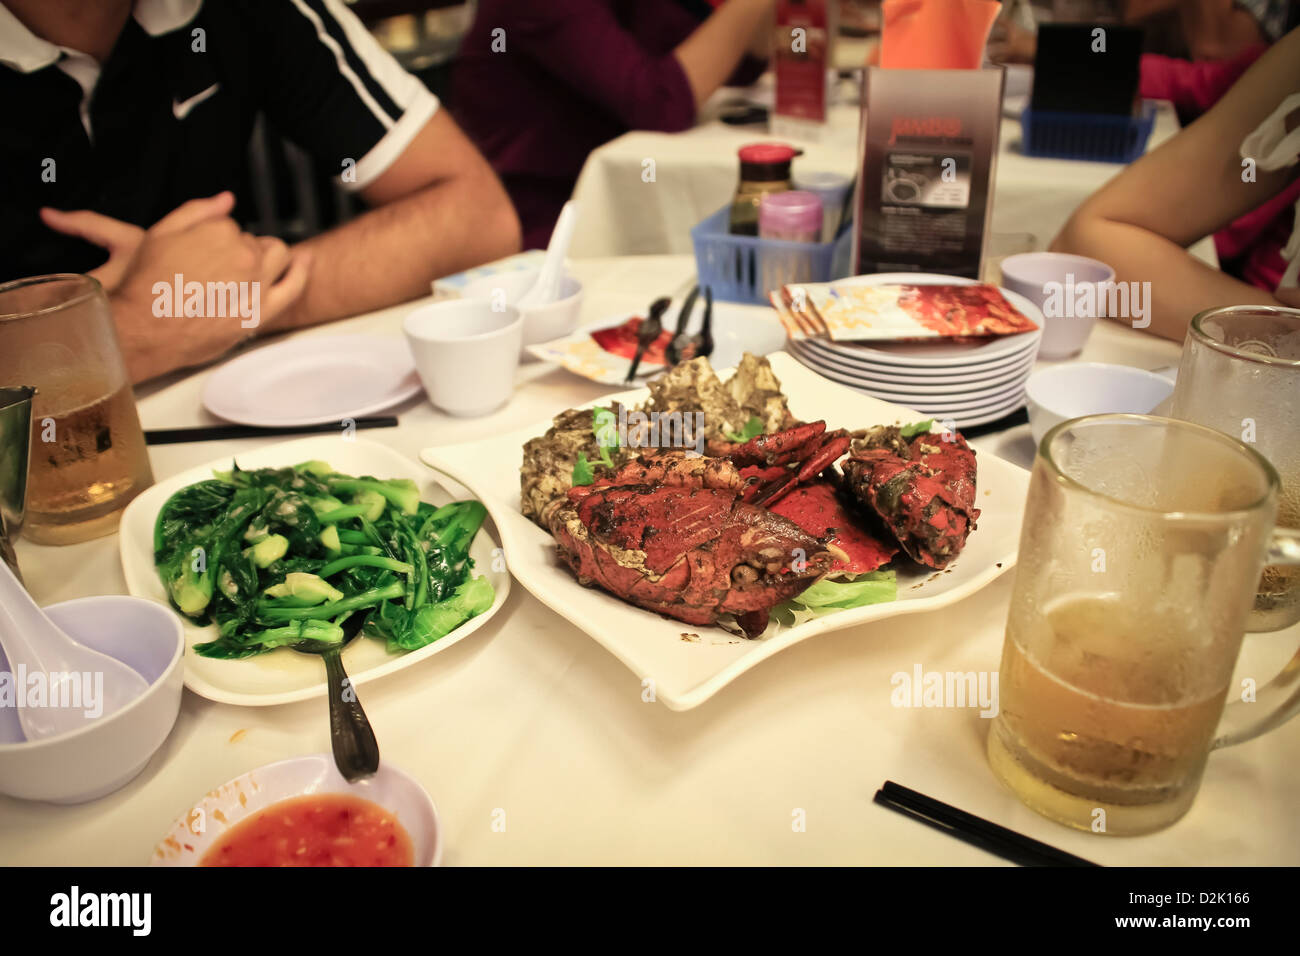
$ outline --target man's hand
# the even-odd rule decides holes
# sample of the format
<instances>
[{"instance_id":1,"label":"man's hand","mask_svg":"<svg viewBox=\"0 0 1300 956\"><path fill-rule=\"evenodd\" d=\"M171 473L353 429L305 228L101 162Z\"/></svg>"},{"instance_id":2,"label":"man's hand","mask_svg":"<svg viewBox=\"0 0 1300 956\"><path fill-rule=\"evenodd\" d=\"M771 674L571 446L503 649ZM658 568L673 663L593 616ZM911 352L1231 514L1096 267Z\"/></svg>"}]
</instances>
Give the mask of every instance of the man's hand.
<instances>
[{"instance_id":1,"label":"man's hand","mask_svg":"<svg viewBox=\"0 0 1300 956\"><path fill-rule=\"evenodd\" d=\"M107 292L112 292L118 285L145 233L143 228L88 210L64 211L43 206L40 210L40 216L45 225L56 231L81 238L107 250L110 256L105 263L87 274L101 282Z\"/></svg>"},{"instance_id":2,"label":"man's hand","mask_svg":"<svg viewBox=\"0 0 1300 956\"><path fill-rule=\"evenodd\" d=\"M291 250L278 239L248 235L227 214L234 199L227 192L214 197L187 202L144 231L110 298L124 356L132 381L138 382L171 370L210 361L256 333L256 328L276 317L300 297L309 276L310 254ZM185 316L184 300L171 302L171 316L155 316L156 282L172 286L178 273L184 285L196 281L206 290L208 283L239 283L245 290L257 283L259 306L256 327L244 327L240 314Z\"/></svg>"}]
</instances>

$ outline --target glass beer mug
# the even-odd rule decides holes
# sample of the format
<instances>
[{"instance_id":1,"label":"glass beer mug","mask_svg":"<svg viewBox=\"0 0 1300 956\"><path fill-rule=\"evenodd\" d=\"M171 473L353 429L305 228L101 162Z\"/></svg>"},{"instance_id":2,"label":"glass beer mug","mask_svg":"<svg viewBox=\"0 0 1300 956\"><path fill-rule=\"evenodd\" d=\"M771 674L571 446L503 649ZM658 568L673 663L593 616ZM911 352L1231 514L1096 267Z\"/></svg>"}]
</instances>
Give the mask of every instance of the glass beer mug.
<instances>
[{"instance_id":1,"label":"glass beer mug","mask_svg":"<svg viewBox=\"0 0 1300 956\"><path fill-rule=\"evenodd\" d=\"M1300 310L1261 306L1231 306L1204 311L1193 318L1185 344L1170 413L1172 417L1213 427L1254 447L1276 468L1281 482L1277 524L1300 530ZM1300 623L1300 568L1272 565L1264 567L1247 627L1248 632L1271 631Z\"/></svg>"},{"instance_id":2,"label":"glass beer mug","mask_svg":"<svg viewBox=\"0 0 1300 956\"><path fill-rule=\"evenodd\" d=\"M115 532L123 508L154 481L129 379L119 348L110 305L99 282L84 275L61 274L22 279L0 285L0 386L34 386L24 537L41 544L67 544Z\"/></svg>"},{"instance_id":3,"label":"glass beer mug","mask_svg":"<svg viewBox=\"0 0 1300 956\"><path fill-rule=\"evenodd\" d=\"M1300 564L1300 532L1275 527L1280 483L1275 469L1256 451L1209 427L1152 416L1096 415L1061 423L1044 437L1033 466L1000 671L1000 711L989 730L988 755L993 770L1030 808L1067 825L1113 834L1143 834L1171 824L1191 807L1210 750L1255 737L1300 711L1300 653L1276 680L1257 689L1255 703L1238 702L1231 681L1263 564Z\"/></svg>"}]
</instances>

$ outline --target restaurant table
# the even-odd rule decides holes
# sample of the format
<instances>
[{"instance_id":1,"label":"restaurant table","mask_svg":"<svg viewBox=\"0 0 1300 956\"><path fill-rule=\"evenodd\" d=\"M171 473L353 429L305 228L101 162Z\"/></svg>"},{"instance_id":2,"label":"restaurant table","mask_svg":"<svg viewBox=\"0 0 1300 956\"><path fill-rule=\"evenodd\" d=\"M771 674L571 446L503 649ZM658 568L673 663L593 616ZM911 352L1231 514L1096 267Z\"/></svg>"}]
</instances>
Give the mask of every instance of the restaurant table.
<instances>
[{"instance_id":1,"label":"restaurant table","mask_svg":"<svg viewBox=\"0 0 1300 956\"><path fill-rule=\"evenodd\" d=\"M1186 818L1153 836L1113 839L1060 827L1027 809L993 777L985 757L986 721L973 709L906 709L891 707L892 675L901 671L992 671L998 668L1012 575L1008 574L950 608L867 624L808 639L751 670L696 709L679 713L643 699L641 681L609 652L515 584L502 611L475 634L414 667L361 686L359 691L385 759L409 771L429 789L442 817L446 864L1002 864L1001 860L872 803L873 793L888 779L1102 864L1300 864L1300 721L1211 757L1201 793ZM174 820L211 788L266 763L330 748L325 699L257 709L214 703L186 690L175 729L141 774L121 790L89 804L65 807L0 798L0 862L7 864L143 864ZM538 422L612 390L551 366L526 362L509 405L482 419L453 419L435 410L422 395L396 408L401 426L362 434L413 458L426 446L464 441ZM50 548L19 541L17 552L27 583L40 604L125 590L116 534L77 545ZM587 287L584 320L624 313L690 280L694 263L689 255L582 260L574 270ZM140 415L147 429L213 423L199 403L209 368L139 389ZM1106 323L1098 326L1081 358L1153 368L1177 363L1178 345ZM271 440L236 440L150 447L155 478L263 446ZM1300 641L1300 627L1279 634L1248 636L1239 672L1262 680L1278 670ZM363 333L397 337L408 304L295 335ZM979 451L1027 463L1033 451L1026 425L974 441Z\"/></svg>"},{"instance_id":2,"label":"restaurant table","mask_svg":"<svg viewBox=\"0 0 1300 956\"><path fill-rule=\"evenodd\" d=\"M845 101L830 108L828 123L820 143L769 135L766 125L728 126L715 118L725 100L743 95L765 99L761 92L714 94L702 112L702 121L690 130L673 134L638 131L626 133L590 152L572 196L579 204L578 222L570 252L573 257L681 253L692 252L690 228L731 201L739 174L738 148L747 143L782 139L805 150L794 162L795 173L829 171L851 176L856 173L859 106ZM1024 240L1036 250L1045 249L1078 205L1121 169L1121 164L1029 157L1020 153L1020 121L1003 117L1001 121L991 226L994 239L1017 244ZM1179 130L1178 120L1171 103L1160 101L1148 149L1156 147ZM653 182L643 179L653 169Z\"/></svg>"}]
</instances>

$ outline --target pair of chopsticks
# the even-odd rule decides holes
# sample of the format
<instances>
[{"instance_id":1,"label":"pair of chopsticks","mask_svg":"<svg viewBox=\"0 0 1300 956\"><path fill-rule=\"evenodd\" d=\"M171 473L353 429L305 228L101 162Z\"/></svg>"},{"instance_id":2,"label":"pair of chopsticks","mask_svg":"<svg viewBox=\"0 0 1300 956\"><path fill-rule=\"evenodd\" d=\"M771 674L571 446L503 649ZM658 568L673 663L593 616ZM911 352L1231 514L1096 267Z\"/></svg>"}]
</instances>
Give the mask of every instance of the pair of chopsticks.
<instances>
[{"instance_id":1,"label":"pair of chopsticks","mask_svg":"<svg viewBox=\"0 0 1300 956\"><path fill-rule=\"evenodd\" d=\"M924 795L887 780L874 796L874 802L940 830L956 838L1022 866L1098 866L1093 863Z\"/></svg>"},{"instance_id":2,"label":"pair of chopsticks","mask_svg":"<svg viewBox=\"0 0 1300 956\"><path fill-rule=\"evenodd\" d=\"M147 445L156 445L302 434L339 433L343 431L342 422L330 422L314 425L273 427L259 427L243 425L225 425L167 429L147 430L143 433ZM364 417L352 419L352 426L358 430L399 426L398 418L394 416Z\"/></svg>"}]
</instances>

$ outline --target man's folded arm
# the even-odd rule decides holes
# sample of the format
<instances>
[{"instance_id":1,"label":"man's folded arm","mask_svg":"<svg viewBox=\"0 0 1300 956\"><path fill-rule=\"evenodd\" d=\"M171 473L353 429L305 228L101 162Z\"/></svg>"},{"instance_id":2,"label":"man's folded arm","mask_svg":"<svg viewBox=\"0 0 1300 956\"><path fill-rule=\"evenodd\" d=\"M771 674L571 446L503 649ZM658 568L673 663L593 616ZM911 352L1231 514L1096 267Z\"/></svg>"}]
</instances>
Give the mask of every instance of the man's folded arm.
<instances>
[{"instance_id":1,"label":"man's folded arm","mask_svg":"<svg viewBox=\"0 0 1300 956\"><path fill-rule=\"evenodd\" d=\"M337 171L339 182L375 207L352 221L300 244L311 251L311 275L302 298L271 324L274 329L308 325L397 303L427 293L432 280L519 250L520 226L507 194L491 168L427 88L393 59L338 0L261 0L254 21L260 29L264 103L273 125Z\"/></svg>"}]
</instances>

